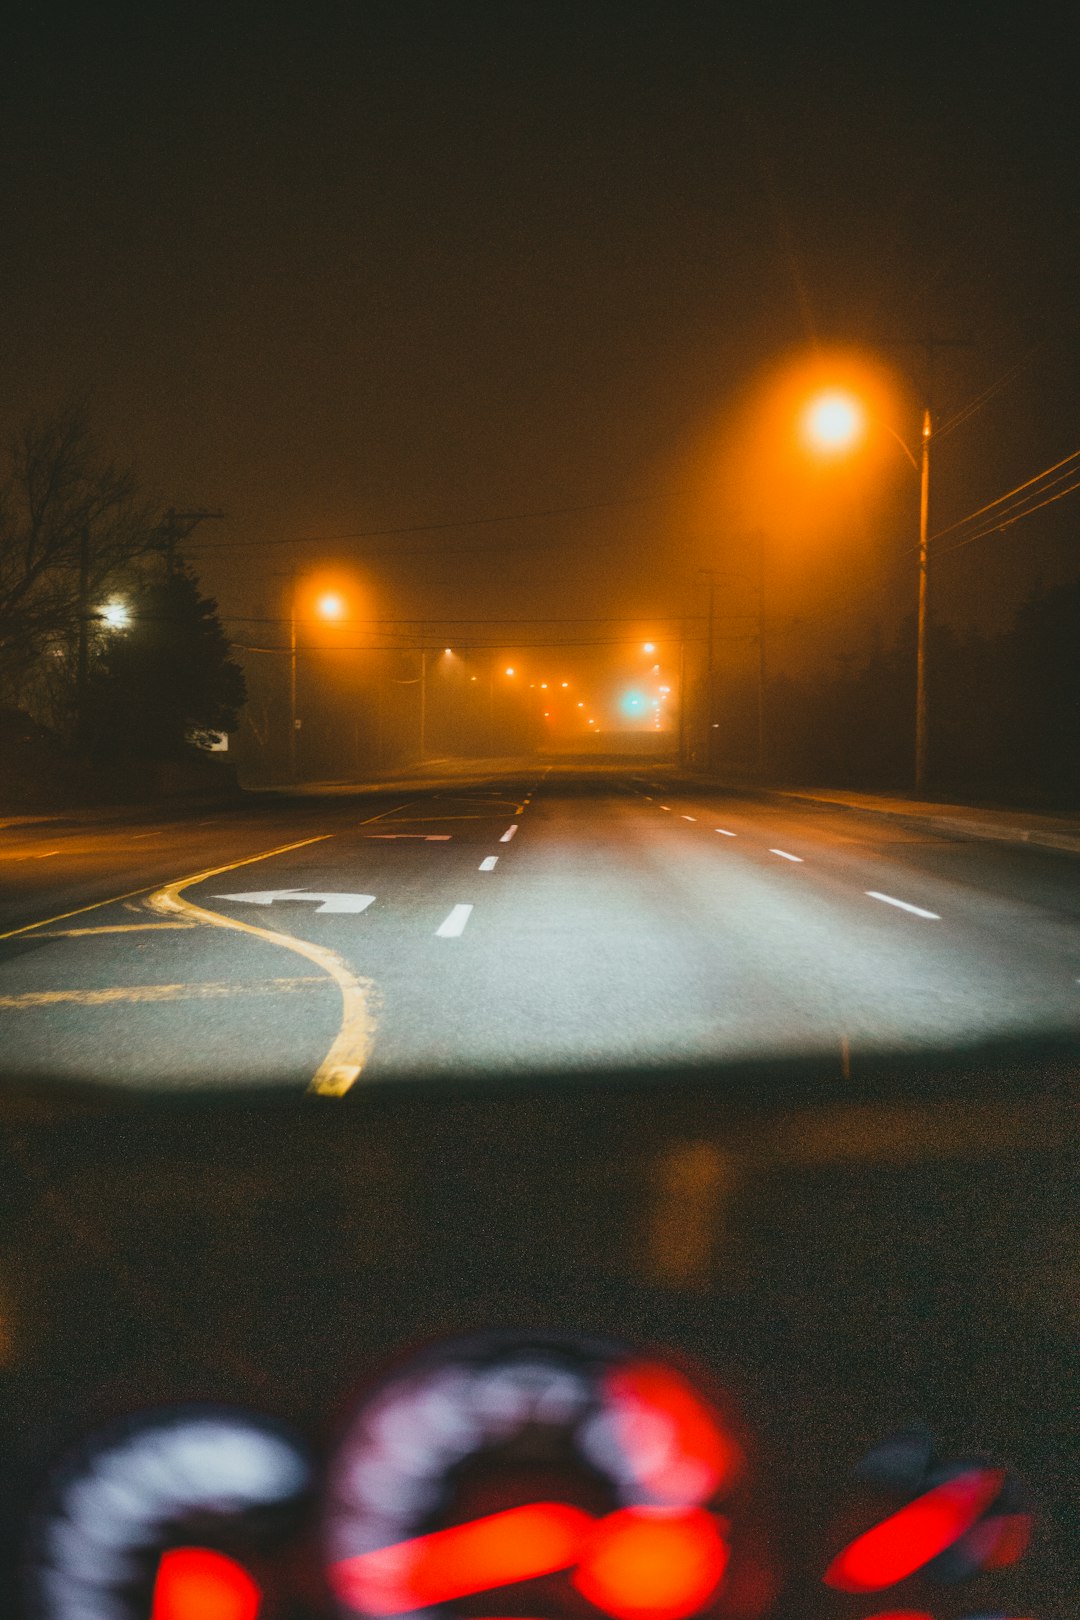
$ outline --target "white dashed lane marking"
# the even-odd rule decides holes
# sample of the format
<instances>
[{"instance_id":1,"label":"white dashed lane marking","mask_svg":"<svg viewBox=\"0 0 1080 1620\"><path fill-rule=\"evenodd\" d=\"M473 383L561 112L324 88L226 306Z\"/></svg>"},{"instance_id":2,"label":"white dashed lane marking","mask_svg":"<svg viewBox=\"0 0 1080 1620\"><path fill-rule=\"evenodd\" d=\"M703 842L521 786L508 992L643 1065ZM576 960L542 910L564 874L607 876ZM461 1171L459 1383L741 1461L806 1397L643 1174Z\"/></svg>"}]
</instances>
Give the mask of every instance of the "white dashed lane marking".
<instances>
[{"instance_id":1,"label":"white dashed lane marking","mask_svg":"<svg viewBox=\"0 0 1080 1620\"><path fill-rule=\"evenodd\" d=\"M779 857L794 863L802 863L803 858L796 856L780 849L773 848L770 852Z\"/></svg>"},{"instance_id":2,"label":"white dashed lane marking","mask_svg":"<svg viewBox=\"0 0 1080 1620\"><path fill-rule=\"evenodd\" d=\"M714 829L715 832L724 836L734 837L738 836L733 832L719 827Z\"/></svg>"},{"instance_id":3,"label":"white dashed lane marking","mask_svg":"<svg viewBox=\"0 0 1080 1620\"><path fill-rule=\"evenodd\" d=\"M436 937L449 938L460 936L463 932L473 908L472 904L459 904L454 906L446 918L436 931Z\"/></svg>"},{"instance_id":4,"label":"white dashed lane marking","mask_svg":"<svg viewBox=\"0 0 1080 1620\"><path fill-rule=\"evenodd\" d=\"M512 824L505 833L501 835L500 842L509 842L514 836L518 829L518 824Z\"/></svg>"},{"instance_id":5,"label":"white dashed lane marking","mask_svg":"<svg viewBox=\"0 0 1080 1620\"><path fill-rule=\"evenodd\" d=\"M915 905L877 891L864 891L869 897L891 905L914 915L930 920L940 920L940 915Z\"/></svg>"},{"instance_id":6,"label":"white dashed lane marking","mask_svg":"<svg viewBox=\"0 0 1080 1620\"><path fill-rule=\"evenodd\" d=\"M481 861L479 868L480 871L491 871L495 868L498 858L497 856L488 856Z\"/></svg>"},{"instance_id":7,"label":"white dashed lane marking","mask_svg":"<svg viewBox=\"0 0 1080 1620\"><path fill-rule=\"evenodd\" d=\"M685 819L690 822L696 822L696 818L687 814L683 814L681 819Z\"/></svg>"}]
</instances>

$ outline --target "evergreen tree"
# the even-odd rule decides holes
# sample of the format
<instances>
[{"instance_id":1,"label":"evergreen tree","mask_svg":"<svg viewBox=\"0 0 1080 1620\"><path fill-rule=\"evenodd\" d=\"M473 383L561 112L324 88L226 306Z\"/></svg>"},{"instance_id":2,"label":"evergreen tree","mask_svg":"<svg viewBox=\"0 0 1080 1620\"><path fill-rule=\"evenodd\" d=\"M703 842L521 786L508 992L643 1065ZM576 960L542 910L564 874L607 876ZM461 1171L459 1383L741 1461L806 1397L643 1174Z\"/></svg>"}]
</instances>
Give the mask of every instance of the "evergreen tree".
<instances>
[{"instance_id":1,"label":"evergreen tree","mask_svg":"<svg viewBox=\"0 0 1080 1620\"><path fill-rule=\"evenodd\" d=\"M234 729L247 695L242 669L230 657L229 643L216 612L216 602L200 595L197 577L186 567L156 581L141 583L130 596L131 624L105 637L92 677L89 708L88 738L95 753L106 758L134 757L163 760L183 757L206 734Z\"/></svg>"}]
</instances>

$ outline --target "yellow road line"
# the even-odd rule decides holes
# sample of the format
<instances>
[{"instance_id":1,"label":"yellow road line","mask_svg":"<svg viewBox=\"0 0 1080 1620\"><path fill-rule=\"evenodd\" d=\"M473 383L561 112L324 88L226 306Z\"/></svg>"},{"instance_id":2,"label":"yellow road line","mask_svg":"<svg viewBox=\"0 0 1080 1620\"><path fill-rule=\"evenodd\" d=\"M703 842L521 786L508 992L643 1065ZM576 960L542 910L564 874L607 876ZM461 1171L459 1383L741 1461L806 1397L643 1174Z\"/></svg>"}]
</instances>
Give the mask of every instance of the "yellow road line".
<instances>
[{"instance_id":1,"label":"yellow road line","mask_svg":"<svg viewBox=\"0 0 1080 1620\"><path fill-rule=\"evenodd\" d=\"M0 1009L26 1010L63 1004L82 1006L106 1006L124 1002L133 1003L171 1002L195 999L217 999L248 995L264 995L294 992L327 983L322 975L243 982L235 981L153 984L89 990L71 990L32 992L14 996L0 996Z\"/></svg>"},{"instance_id":2,"label":"yellow road line","mask_svg":"<svg viewBox=\"0 0 1080 1620\"><path fill-rule=\"evenodd\" d=\"M183 889L268 856L263 856L224 865L165 885L149 896L148 906L171 919L180 916L211 926L239 931L298 954L318 966L336 982L342 995L342 1018L338 1033L307 1089L322 1096L343 1096L359 1076L369 1056L376 1027L374 1012L376 989L373 980L357 977L344 959L329 948L292 936L283 934L213 912L182 897ZM322 839L316 837L268 854L272 856Z\"/></svg>"},{"instance_id":3,"label":"yellow road line","mask_svg":"<svg viewBox=\"0 0 1080 1620\"><path fill-rule=\"evenodd\" d=\"M55 923L135 897L148 894L153 885L145 885L135 890L75 908L67 912L16 928L0 934L0 941L16 937L28 932L47 927ZM332 836L327 834L277 848L235 863L234 866L250 864ZM185 884L200 881L199 876L184 880ZM234 869L230 866L216 869L222 871ZM216 875L211 872L201 876Z\"/></svg>"},{"instance_id":4,"label":"yellow road line","mask_svg":"<svg viewBox=\"0 0 1080 1620\"><path fill-rule=\"evenodd\" d=\"M142 931L190 929L196 926L193 922L171 921L157 921L132 924L104 925L93 927L58 930L49 930L44 937L59 938L73 938Z\"/></svg>"}]
</instances>

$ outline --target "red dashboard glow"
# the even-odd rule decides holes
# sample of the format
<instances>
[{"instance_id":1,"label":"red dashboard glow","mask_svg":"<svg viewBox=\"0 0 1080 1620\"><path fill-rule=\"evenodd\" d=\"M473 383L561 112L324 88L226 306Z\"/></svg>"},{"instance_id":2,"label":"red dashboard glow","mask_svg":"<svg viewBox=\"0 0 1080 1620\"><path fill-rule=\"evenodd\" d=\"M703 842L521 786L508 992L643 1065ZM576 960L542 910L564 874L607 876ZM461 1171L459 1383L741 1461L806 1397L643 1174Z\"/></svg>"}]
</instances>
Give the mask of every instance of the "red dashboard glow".
<instances>
[{"instance_id":1,"label":"red dashboard glow","mask_svg":"<svg viewBox=\"0 0 1080 1620\"><path fill-rule=\"evenodd\" d=\"M262 1594L257 1584L243 1567L231 1559L212 1550L192 1547L170 1550L161 1557L154 1589L151 1620L256 1620L261 1604Z\"/></svg>"},{"instance_id":2,"label":"red dashboard glow","mask_svg":"<svg viewBox=\"0 0 1080 1620\"><path fill-rule=\"evenodd\" d=\"M631 1508L620 1510L598 1521L567 1504L538 1503L505 1511L341 1561L332 1570L333 1585L341 1597L366 1613L390 1616L577 1566L573 1584L597 1607L620 1620L681 1620L697 1611L720 1584L728 1559L728 1548L718 1521L701 1509Z\"/></svg>"},{"instance_id":3,"label":"red dashboard glow","mask_svg":"<svg viewBox=\"0 0 1080 1620\"><path fill-rule=\"evenodd\" d=\"M846 1592L875 1592L901 1581L948 1548L971 1528L999 1494L1006 1476L1003 1470L972 1469L930 1490L849 1544L834 1560L824 1575L825 1584Z\"/></svg>"},{"instance_id":4,"label":"red dashboard glow","mask_svg":"<svg viewBox=\"0 0 1080 1620\"><path fill-rule=\"evenodd\" d=\"M732 1484L742 1465L742 1452L737 1442L722 1430L688 1383L673 1370L654 1363L641 1362L614 1370L606 1379L606 1389L613 1406L617 1430L643 1484L658 1496L674 1504L701 1503ZM659 1428L665 1428L667 1444L660 1443Z\"/></svg>"},{"instance_id":5,"label":"red dashboard glow","mask_svg":"<svg viewBox=\"0 0 1080 1620\"><path fill-rule=\"evenodd\" d=\"M620 1620L680 1620L697 1612L718 1588L727 1565L729 1550L716 1517L700 1509L678 1510L629 1508L612 1514L598 1525L582 1557L572 1583L596 1607Z\"/></svg>"}]
</instances>

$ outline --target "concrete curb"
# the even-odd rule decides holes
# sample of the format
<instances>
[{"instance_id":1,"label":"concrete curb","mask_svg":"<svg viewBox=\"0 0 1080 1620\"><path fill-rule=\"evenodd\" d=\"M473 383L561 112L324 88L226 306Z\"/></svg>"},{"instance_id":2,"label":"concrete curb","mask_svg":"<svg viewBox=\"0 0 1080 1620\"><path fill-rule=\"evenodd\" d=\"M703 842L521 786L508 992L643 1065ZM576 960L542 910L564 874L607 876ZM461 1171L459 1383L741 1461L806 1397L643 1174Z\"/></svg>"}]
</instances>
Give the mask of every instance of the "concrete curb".
<instances>
[{"instance_id":1,"label":"concrete curb","mask_svg":"<svg viewBox=\"0 0 1080 1620\"><path fill-rule=\"evenodd\" d=\"M764 790L777 796L830 805L853 812L885 817L901 822L913 828L927 827L940 834L966 840L984 840L1033 846L1073 855L1080 855L1080 828L1075 832L1050 826L1012 824L1006 821L978 819L964 815L940 815L940 806L929 804L923 810L916 806L891 807L884 804L869 804L823 793L817 794L804 790L773 789Z\"/></svg>"}]
</instances>

